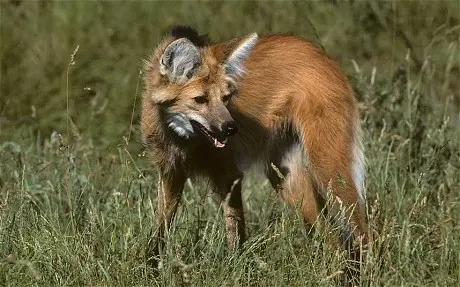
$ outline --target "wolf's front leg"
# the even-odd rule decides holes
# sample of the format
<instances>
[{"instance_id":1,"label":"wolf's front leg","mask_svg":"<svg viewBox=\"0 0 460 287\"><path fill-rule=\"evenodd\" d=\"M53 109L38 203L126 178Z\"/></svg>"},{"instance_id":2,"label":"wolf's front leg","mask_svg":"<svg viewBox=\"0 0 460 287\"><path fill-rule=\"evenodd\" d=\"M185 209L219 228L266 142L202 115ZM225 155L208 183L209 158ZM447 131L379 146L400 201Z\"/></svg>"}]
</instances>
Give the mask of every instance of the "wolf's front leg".
<instances>
[{"instance_id":1,"label":"wolf's front leg","mask_svg":"<svg viewBox=\"0 0 460 287\"><path fill-rule=\"evenodd\" d=\"M219 192L222 200L224 213L226 222L227 237L228 243L228 248L231 250L235 250L240 247L245 240L245 226L244 215L241 192L242 184L242 176L232 181L228 182L220 188Z\"/></svg>"},{"instance_id":2,"label":"wolf's front leg","mask_svg":"<svg viewBox=\"0 0 460 287\"><path fill-rule=\"evenodd\" d=\"M160 174L160 178L158 186L157 209L155 216L158 228L156 233L157 234L150 238L147 254L147 262L156 267L159 253L164 249L165 241L165 233L169 231L170 226L175 214L180 201L182 192L186 178L185 173L181 170L175 170L170 172Z\"/></svg>"}]
</instances>

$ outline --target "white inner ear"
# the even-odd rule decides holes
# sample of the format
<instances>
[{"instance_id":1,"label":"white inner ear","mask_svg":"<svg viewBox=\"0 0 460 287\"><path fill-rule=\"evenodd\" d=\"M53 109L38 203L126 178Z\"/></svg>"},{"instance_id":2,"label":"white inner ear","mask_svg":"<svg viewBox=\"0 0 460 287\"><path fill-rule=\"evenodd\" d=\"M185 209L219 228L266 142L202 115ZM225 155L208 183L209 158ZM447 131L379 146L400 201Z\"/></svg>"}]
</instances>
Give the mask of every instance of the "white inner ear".
<instances>
[{"instance_id":1,"label":"white inner ear","mask_svg":"<svg viewBox=\"0 0 460 287\"><path fill-rule=\"evenodd\" d=\"M201 60L199 50L192 42L185 38L181 38L169 44L162 56L160 62L160 73L168 76L171 82L184 82L190 78L193 75L194 71Z\"/></svg>"},{"instance_id":2,"label":"white inner ear","mask_svg":"<svg viewBox=\"0 0 460 287\"><path fill-rule=\"evenodd\" d=\"M244 75L245 72L244 67L244 62L255 45L258 38L257 33L253 33L244 40L231 54L225 62L226 72L227 75L240 77Z\"/></svg>"}]
</instances>

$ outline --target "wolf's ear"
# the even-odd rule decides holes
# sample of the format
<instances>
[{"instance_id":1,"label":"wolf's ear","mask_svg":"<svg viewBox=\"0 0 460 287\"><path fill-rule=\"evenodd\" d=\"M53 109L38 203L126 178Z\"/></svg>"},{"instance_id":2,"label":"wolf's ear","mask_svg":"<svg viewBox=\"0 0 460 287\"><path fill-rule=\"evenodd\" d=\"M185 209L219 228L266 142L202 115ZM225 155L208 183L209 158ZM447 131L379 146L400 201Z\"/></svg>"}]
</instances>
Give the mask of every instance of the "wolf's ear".
<instances>
[{"instance_id":1,"label":"wolf's ear","mask_svg":"<svg viewBox=\"0 0 460 287\"><path fill-rule=\"evenodd\" d=\"M168 77L170 82L175 83L183 83L191 78L201 63L200 53L197 47L189 40L185 38L180 38L168 45L160 59L160 73Z\"/></svg>"},{"instance_id":2,"label":"wolf's ear","mask_svg":"<svg viewBox=\"0 0 460 287\"><path fill-rule=\"evenodd\" d=\"M232 49L228 56L224 62L225 71L226 75L231 77L236 78L243 76L245 72L244 67L244 62L254 47L257 41L258 37L257 33L254 33L247 36L242 39L237 41L237 43L231 43Z\"/></svg>"}]
</instances>

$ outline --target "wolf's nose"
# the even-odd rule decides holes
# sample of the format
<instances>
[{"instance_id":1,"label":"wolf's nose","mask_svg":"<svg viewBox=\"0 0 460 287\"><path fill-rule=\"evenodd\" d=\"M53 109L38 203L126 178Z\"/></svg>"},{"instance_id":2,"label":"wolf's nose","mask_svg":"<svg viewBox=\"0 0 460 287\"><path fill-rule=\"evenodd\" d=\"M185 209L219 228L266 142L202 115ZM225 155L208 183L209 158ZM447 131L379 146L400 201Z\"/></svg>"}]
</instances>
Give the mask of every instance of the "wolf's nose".
<instances>
[{"instance_id":1,"label":"wolf's nose","mask_svg":"<svg viewBox=\"0 0 460 287\"><path fill-rule=\"evenodd\" d=\"M222 130L227 136L231 136L237 133L238 129L235 122L233 121L227 121L229 122L224 122L222 126Z\"/></svg>"}]
</instances>

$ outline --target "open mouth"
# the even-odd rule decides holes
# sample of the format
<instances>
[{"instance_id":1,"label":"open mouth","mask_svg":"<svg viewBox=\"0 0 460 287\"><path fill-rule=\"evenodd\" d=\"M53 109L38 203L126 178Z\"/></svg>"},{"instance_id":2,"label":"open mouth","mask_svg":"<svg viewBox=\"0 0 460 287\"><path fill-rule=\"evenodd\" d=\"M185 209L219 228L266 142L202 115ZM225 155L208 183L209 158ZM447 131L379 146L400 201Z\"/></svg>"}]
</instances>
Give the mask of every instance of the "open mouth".
<instances>
[{"instance_id":1,"label":"open mouth","mask_svg":"<svg viewBox=\"0 0 460 287\"><path fill-rule=\"evenodd\" d=\"M228 138L223 139L219 139L217 136L212 133L205 127L203 125L196 121L192 120L191 122L193 126L200 130L202 134L204 134L207 139L217 148L221 148L225 147Z\"/></svg>"}]
</instances>

